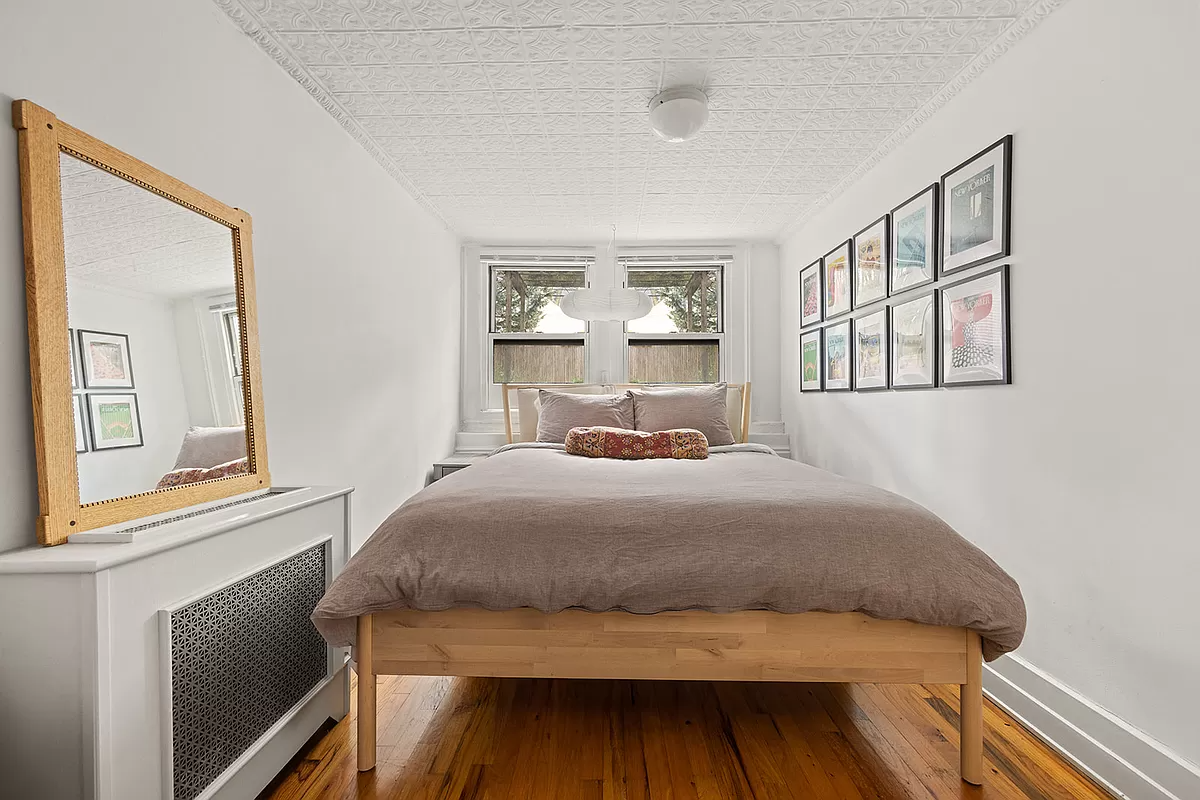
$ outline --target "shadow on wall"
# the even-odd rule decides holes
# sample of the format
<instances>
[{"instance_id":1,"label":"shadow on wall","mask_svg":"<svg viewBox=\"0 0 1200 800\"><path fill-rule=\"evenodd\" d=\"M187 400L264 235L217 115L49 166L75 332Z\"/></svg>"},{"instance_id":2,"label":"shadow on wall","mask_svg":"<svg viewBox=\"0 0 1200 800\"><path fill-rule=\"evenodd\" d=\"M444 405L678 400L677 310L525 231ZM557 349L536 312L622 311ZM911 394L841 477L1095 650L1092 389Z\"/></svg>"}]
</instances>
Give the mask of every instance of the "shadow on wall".
<instances>
[{"instance_id":1,"label":"shadow on wall","mask_svg":"<svg viewBox=\"0 0 1200 800\"><path fill-rule=\"evenodd\" d=\"M0 508L5 512L0 532L0 552L35 544L36 517L38 512L36 460L34 446L23 257L23 246L18 165L16 157L16 132L6 123L0 128L0 203L0 239L4 244L0 251L0 326L0 417L5 420L7 434L0 452ZM11 96L0 93L0 106L7 110L13 101Z\"/></svg>"}]
</instances>

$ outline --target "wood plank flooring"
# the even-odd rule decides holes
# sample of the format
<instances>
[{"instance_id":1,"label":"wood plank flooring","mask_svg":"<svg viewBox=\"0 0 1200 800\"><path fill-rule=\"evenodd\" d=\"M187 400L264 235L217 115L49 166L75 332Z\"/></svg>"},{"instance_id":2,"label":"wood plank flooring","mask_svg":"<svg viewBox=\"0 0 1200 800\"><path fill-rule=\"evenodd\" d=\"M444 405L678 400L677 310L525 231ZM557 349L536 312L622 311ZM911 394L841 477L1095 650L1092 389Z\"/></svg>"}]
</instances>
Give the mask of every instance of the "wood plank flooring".
<instances>
[{"instance_id":1,"label":"wood plank flooring","mask_svg":"<svg viewBox=\"0 0 1200 800\"><path fill-rule=\"evenodd\" d=\"M605 681L380 676L378 686L378 765L372 773L356 772L354 713L312 741L259 799L296 800L367 798L382 800L520 799L525 800L801 800L935 798L1085 800L1110 798L992 704L985 704L985 786L968 787L958 777L958 694L956 686Z\"/></svg>"}]
</instances>

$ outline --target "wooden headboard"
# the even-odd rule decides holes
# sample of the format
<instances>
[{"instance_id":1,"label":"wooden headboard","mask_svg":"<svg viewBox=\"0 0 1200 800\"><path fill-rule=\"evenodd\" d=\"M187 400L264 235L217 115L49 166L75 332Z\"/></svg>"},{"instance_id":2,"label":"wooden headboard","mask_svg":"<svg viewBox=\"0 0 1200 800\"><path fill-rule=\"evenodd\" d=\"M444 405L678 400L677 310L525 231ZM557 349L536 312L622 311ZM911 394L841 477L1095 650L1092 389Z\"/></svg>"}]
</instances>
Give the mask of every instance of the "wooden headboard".
<instances>
[{"instance_id":1,"label":"wooden headboard","mask_svg":"<svg viewBox=\"0 0 1200 800\"><path fill-rule=\"evenodd\" d=\"M682 388L711 385L709 384L502 384L502 395L506 440L508 444L514 443L510 392L525 389L545 389L555 391L563 391L597 389L611 389L613 393L634 389L659 389ZM751 383L748 381L743 383L727 383L729 389L739 389L741 394L740 424L741 430L740 443L748 442L750 417Z\"/></svg>"}]
</instances>

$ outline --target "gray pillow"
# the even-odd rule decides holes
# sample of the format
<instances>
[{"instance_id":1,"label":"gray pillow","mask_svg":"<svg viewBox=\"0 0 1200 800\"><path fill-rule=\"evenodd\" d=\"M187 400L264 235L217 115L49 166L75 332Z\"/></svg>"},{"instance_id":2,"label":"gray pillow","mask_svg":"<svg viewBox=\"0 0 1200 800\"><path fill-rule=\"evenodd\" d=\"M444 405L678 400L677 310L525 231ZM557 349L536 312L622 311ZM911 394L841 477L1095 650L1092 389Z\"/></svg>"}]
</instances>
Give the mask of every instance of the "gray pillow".
<instances>
[{"instance_id":1,"label":"gray pillow","mask_svg":"<svg viewBox=\"0 0 1200 800\"><path fill-rule=\"evenodd\" d=\"M727 408L727 383L717 383L709 386L654 390L631 390L634 405L636 431L653 432L686 428L698 430L704 434L710 446L730 445L735 443L728 421Z\"/></svg>"},{"instance_id":2,"label":"gray pillow","mask_svg":"<svg viewBox=\"0 0 1200 800\"><path fill-rule=\"evenodd\" d=\"M188 468L197 468L206 469L232 461L247 457L246 431L244 427L193 427L189 428L185 435L173 470Z\"/></svg>"},{"instance_id":3,"label":"gray pillow","mask_svg":"<svg viewBox=\"0 0 1200 800\"><path fill-rule=\"evenodd\" d=\"M540 390L539 395L540 408L536 442L564 443L567 434L571 428L578 427L604 426L627 429L634 429L634 412L633 401L629 392L618 395L581 395Z\"/></svg>"}]
</instances>

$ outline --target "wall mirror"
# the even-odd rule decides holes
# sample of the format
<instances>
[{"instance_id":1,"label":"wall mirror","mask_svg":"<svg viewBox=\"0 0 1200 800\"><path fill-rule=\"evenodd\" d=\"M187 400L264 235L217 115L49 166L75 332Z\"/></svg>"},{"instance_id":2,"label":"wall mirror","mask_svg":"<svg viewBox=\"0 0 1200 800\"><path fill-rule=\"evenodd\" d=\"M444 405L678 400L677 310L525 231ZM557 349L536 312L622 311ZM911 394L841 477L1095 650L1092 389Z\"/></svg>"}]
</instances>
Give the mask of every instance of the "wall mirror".
<instances>
[{"instance_id":1,"label":"wall mirror","mask_svg":"<svg viewBox=\"0 0 1200 800\"><path fill-rule=\"evenodd\" d=\"M42 544L59 544L76 533L268 487L254 295L250 217L65 124L44 108L20 99L12 107L18 135L27 277L29 331L40 505L37 536Z\"/></svg>"}]
</instances>

